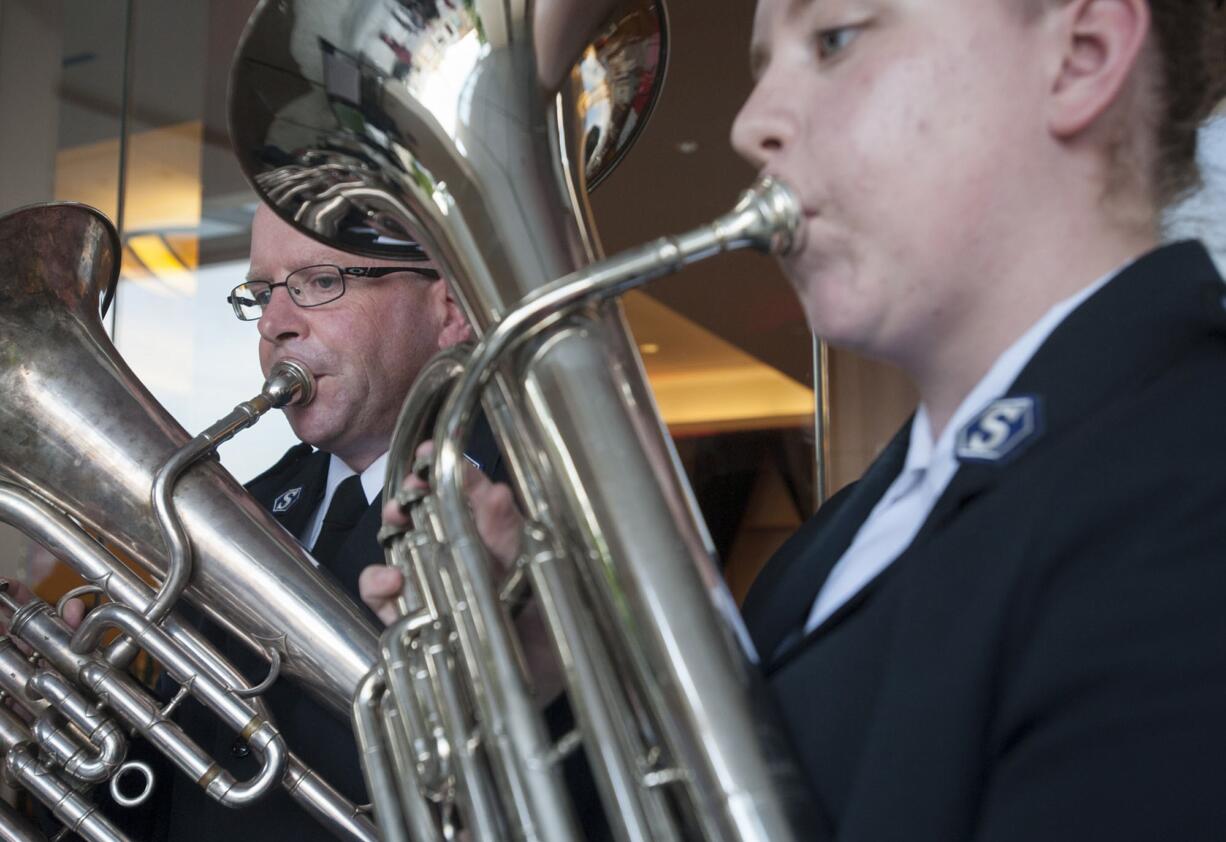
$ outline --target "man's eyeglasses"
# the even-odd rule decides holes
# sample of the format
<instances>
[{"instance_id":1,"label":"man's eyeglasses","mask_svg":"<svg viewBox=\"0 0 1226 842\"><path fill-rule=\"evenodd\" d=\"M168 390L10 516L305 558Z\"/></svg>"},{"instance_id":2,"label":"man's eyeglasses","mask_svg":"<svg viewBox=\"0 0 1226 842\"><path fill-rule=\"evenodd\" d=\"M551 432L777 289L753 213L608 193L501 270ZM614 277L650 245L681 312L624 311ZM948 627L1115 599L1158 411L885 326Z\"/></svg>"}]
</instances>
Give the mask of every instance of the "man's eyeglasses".
<instances>
[{"instance_id":1,"label":"man's eyeglasses","mask_svg":"<svg viewBox=\"0 0 1226 842\"><path fill-rule=\"evenodd\" d=\"M341 267L326 264L304 267L289 274L283 282L248 281L235 286L227 299L239 320L259 320L276 287L285 287L294 303L302 307L314 307L337 300L345 293L345 277L378 278L395 273L406 272L428 280L438 280L441 276L436 270L422 267Z\"/></svg>"}]
</instances>

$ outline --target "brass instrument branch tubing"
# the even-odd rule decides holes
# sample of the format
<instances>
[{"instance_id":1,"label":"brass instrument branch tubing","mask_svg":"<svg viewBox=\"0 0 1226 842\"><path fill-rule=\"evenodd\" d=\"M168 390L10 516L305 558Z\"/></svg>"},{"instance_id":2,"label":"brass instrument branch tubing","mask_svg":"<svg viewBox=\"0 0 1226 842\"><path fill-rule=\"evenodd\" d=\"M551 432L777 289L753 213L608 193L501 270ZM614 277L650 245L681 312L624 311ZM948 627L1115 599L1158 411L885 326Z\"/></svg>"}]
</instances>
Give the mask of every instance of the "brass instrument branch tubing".
<instances>
[{"instance_id":1,"label":"brass instrument branch tubing","mask_svg":"<svg viewBox=\"0 0 1226 842\"><path fill-rule=\"evenodd\" d=\"M211 676L198 670L195 664L180 651L163 631L134 609L117 603L108 603L88 613L71 641L72 650L80 654L95 649L104 631L109 628L117 628L136 641L160 663L177 683L188 686L192 694L224 719L245 741L262 762L259 770L248 781L236 782L229 774L217 769L210 780L197 779L215 799L227 806L236 807L248 804L262 796L284 776L286 758L284 739L267 720ZM96 676L94 683L109 681L115 667L92 664L85 669Z\"/></svg>"},{"instance_id":2,"label":"brass instrument branch tubing","mask_svg":"<svg viewBox=\"0 0 1226 842\"><path fill-rule=\"evenodd\" d=\"M49 711L37 716L33 726L33 732L39 743L50 750L69 775L84 781L99 782L107 779L118 769L126 757L127 743L122 731L113 720L105 716L60 675L44 670L32 675L29 684L60 715L76 726L89 742L89 747L80 746L70 729L62 728L54 722Z\"/></svg>"},{"instance_id":3,"label":"brass instrument branch tubing","mask_svg":"<svg viewBox=\"0 0 1226 842\"><path fill-rule=\"evenodd\" d=\"M359 685L353 704L353 717L362 767L370 795L376 808L382 842L409 842L397 790L395 774L380 719L381 700L385 692L384 675L380 666L367 673Z\"/></svg>"},{"instance_id":4,"label":"brass instrument branch tubing","mask_svg":"<svg viewBox=\"0 0 1226 842\"><path fill-rule=\"evenodd\" d=\"M12 633L28 643L57 670L70 677L103 702L119 719L142 735L217 801L227 806L243 806L263 794L280 779L284 769L284 743L273 727L174 650L167 636L133 609L113 602L89 612L75 636L49 605L36 599L24 604L12 619ZM183 684L190 676L190 691L244 737L263 765L251 779L239 783L219 766L174 723L167 719L145 690L123 672L102 659L89 656L105 628L113 626L137 639L152 656L162 662L173 679ZM81 651L73 650L74 641L82 645Z\"/></svg>"},{"instance_id":5,"label":"brass instrument branch tubing","mask_svg":"<svg viewBox=\"0 0 1226 842\"><path fill-rule=\"evenodd\" d=\"M0 480L0 521L11 524L59 558L68 560L78 574L88 582L102 588L111 601L129 605L141 612L153 601L153 590L126 566L118 562L60 511L29 491ZM288 758L284 786L293 798L335 832L356 842L377 842L378 837L372 824L353 804L291 753ZM161 628L201 670L206 670L217 682L231 689L246 688L246 682L200 633L171 616L163 621ZM262 715L266 715L264 703L258 698L247 702Z\"/></svg>"},{"instance_id":6,"label":"brass instrument branch tubing","mask_svg":"<svg viewBox=\"0 0 1226 842\"><path fill-rule=\"evenodd\" d=\"M32 737L22 724L9 710L0 705L0 747L3 751L5 769L14 780L50 809L57 820L89 842L132 842L129 838L97 811L96 807L87 801L48 767L38 760L30 748Z\"/></svg>"},{"instance_id":7,"label":"brass instrument branch tubing","mask_svg":"<svg viewBox=\"0 0 1226 842\"><path fill-rule=\"evenodd\" d=\"M728 250L749 247L772 253L788 253L799 246L802 236L800 204L793 193L779 182L766 178L744 193L733 211L712 223L682 235L661 238L646 245L596 263L542 287L524 298L519 307L507 314L477 346L460 382L446 400L436 427L435 476L443 541L451 548L471 617L498 618L498 601L490 582L484 548L471 523L463 495L462 442L466 441L481 393L505 353L577 308L618 295L693 262ZM569 832L567 815L557 808L562 801L556 775L546 775L549 747L515 660L508 633L501 623L493 622L480 627L481 650L473 663L486 693L480 697L483 720L492 749L513 762L502 764L515 800L527 798L531 808L525 815L545 823L543 828L525 827L525 836L543 832L546 839L566 839Z\"/></svg>"},{"instance_id":8,"label":"brass instrument branch tubing","mask_svg":"<svg viewBox=\"0 0 1226 842\"><path fill-rule=\"evenodd\" d=\"M314 393L314 378L308 368L297 360L287 359L276 363L259 395L238 405L227 415L202 432L172 455L156 473L151 493L151 501L167 547L168 555L167 575L152 603L145 610L146 617L153 622L160 622L174 606L190 582L192 567L191 547L185 531L175 510L172 497L174 488L184 471L201 458L210 454L240 431L252 425L267 411L294 403L305 405L312 400ZM110 662L119 666L117 654Z\"/></svg>"},{"instance_id":9,"label":"brass instrument branch tubing","mask_svg":"<svg viewBox=\"0 0 1226 842\"><path fill-rule=\"evenodd\" d=\"M406 728L400 721L400 712L395 702L386 692L383 697L380 711L384 721L393 765L398 771L397 782L400 793L401 802L407 811L413 838L443 842L444 836L435 825L430 804L425 796L419 779L416 774L416 764Z\"/></svg>"},{"instance_id":10,"label":"brass instrument branch tubing","mask_svg":"<svg viewBox=\"0 0 1226 842\"><path fill-rule=\"evenodd\" d=\"M455 588L454 559L440 542L436 498L427 495L413 508L412 515L419 531L428 531L440 549L433 564L425 565L420 557L416 559L424 590L435 595L440 610L445 610L449 626L438 623L420 630L417 640L427 678L428 690L422 694L434 703L433 711L442 726L448 750L447 764L456 778L457 803L466 827L471 829L475 839L502 839L508 834L489 765L484 761L481 743L491 740L488 726L477 740L470 731L469 708L457 672L457 664L466 671L472 695L479 707L488 696L488 684L476 659L481 655L476 645L477 629L471 606ZM399 673L389 674L389 689L394 694L412 694L414 688L398 686ZM464 656L456 659L450 640L453 630ZM440 774L447 772L440 766L430 771Z\"/></svg>"},{"instance_id":11,"label":"brass instrument branch tubing","mask_svg":"<svg viewBox=\"0 0 1226 842\"><path fill-rule=\"evenodd\" d=\"M360 812L359 808L307 766L295 754L289 753L283 785L292 798L339 837L360 842L381 842L372 822Z\"/></svg>"},{"instance_id":12,"label":"brass instrument branch tubing","mask_svg":"<svg viewBox=\"0 0 1226 842\"><path fill-rule=\"evenodd\" d=\"M608 705L600 703L608 696L601 680L615 675L608 653L574 609L581 604L572 572L563 568L564 557L555 552L546 530L533 526L526 530L523 549L534 590L546 615L573 700L571 709L584 732L592 736L588 749L593 773L622 811L608 819L621 830L617 838L632 842L664 842L683 838L662 807L660 793L640 788L640 769L634 768L633 758L640 755L625 725L613 715Z\"/></svg>"},{"instance_id":13,"label":"brass instrument branch tubing","mask_svg":"<svg viewBox=\"0 0 1226 842\"><path fill-rule=\"evenodd\" d=\"M71 776L81 781L98 782L106 779L120 766L126 754L126 741L120 728L111 720L104 716L59 675L44 670L39 672L18 649L9 637L0 640L0 687L21 707L35 717L30 729L38 744ZM83 745L72 729L63 727L60 721L61 716L73 723L88 740L88 745Z\"/></svg>"},{"instance_id":14,"label":"brass instrument branch tubing","mask_svg":"<svg viewBox=\"0 0 1226 842\"><path fill-rule=\"evenodd\" d=\"M439 756L442 751L449 751L449 746L439 744L437 737L428 730L427 720L437 719L437 700L430 695L425 696L433 702L433 716L424 715L419 702L418 686L429 694L428 669L424 662L426 646L437 642L439 628L435 623L427 628L414 625L413 618L404 618L388 628L381 641L383 662L388 692L396 710L396 722L407 738L404 742L405 763L398 762L397 767L404 767L403 777L411 778L414 787L424 793L431 790L437 791L445 786L445 779L450 773L450 765ZM407 794L401 794L402 803L410 804ZM411 818L415 823L421 820L414 814Z\"/></svg>"}]
</instances>

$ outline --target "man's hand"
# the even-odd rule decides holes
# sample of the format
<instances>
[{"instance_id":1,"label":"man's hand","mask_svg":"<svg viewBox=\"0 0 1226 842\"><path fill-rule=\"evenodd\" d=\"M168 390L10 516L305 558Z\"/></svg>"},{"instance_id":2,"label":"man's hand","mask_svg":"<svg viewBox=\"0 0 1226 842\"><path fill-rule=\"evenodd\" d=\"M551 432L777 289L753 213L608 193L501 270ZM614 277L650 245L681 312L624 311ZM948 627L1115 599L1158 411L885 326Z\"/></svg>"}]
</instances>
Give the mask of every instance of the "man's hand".
<instances>
[{"instance_id":1,"label":"man's hand","mask_svg":"<svg viewBox=\"0 0 1226 842\"><path fill-rule=\"evenodd\" d=\"M522 537L523 518L516 505L511 489L505 484L492 482L476 468L465 464L464 491L478 533L493 560L491 574L497 582L506 576L519 554ZM563 688L563 673L538 603L532 600L517 616L515 624L537 697L542 705L553 699ZM394 622L398 615L395 603L403 586L403 577L398 570L382 565L372 565L363 571L359 579L359 591L363 600L386 625ZM408 525L408 517L394 499L383 504L383 523L402 527ZM426 490L427 486L419 477L412 475L404 481L407 489ZM433 452L433 445L427 441L416 453L419 460L429 459Z\"/></svg>"},{"instance_id":2,"label":"man's hand","mask_svg":"<svg viewBox=\"0 0 1226 842\"><path fill-rule=\"evenodd\" d=\"M391 625L398 617L396 601L403 587L403 577L399 570L389 566L376 564L364 568L359 577L359 593L362 600L377 616L384 625Z\"/></svg>"},{"instance_id":3,"label":"man's hand","mask_svg":"<svg viewBox=\"0 0 1226 842\"><path fill-rule=\"evenodd\" d=\"M464 490L479 535L494 561L494 577L501 580L519 554L522 520L510 488L502 483L492 483L479 469L465 463ZM396 600L404 586L401 572L385 565L372 565L363 570L359 579L359 592L363 601L387 625L397 618ZM408 525L408 516L394 500L385 501L382 513L385 524L403 527ZM409 475L403 484L406 489L427 490L427 484L417 475ZM425 442L415 454L419 460L429 459L433 452L433 443Z\"/></svg>"}]
</instances>

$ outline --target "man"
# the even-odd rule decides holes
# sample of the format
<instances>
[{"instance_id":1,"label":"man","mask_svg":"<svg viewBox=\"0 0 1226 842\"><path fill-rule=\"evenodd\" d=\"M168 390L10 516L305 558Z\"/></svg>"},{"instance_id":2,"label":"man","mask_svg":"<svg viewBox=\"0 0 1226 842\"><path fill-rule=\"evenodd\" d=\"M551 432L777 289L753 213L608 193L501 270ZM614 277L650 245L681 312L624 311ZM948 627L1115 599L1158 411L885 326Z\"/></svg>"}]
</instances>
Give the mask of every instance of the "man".
<instances>
[{"instance_id":1,"label":"man","mask_svg":"<svg viewBox=\"0 0 1226 842\"><path fill-rule=\"evenodd\" d=\"M344 591L357 599L357 575L364 567L383 562L376 535L380 523L379 504L389 443L403 399L423 366L437 351L470 338L471 330L450 290L424 252L410 263L363 258L316 243L261 205L254 216L248 279L233 290L229 300L239 318L258 321L260 363L265 374L283 357L303 361L316 376L316 394L310 405L285 410L291 427L301 441L267 471L248 483L248 490L316 556L326 574L335 577ZM166 769L154 797L154 816L129 815L135 835L176 841L233 838L300 840L324 837L323 828L279 788L252 808L238 811L219 806L177 772ZM367 801L350 722L318 704L288 680L279 680L264 696L290 750L357 805ZM176 718L217 761L242 779L256 769L246 747L200 707L189 700ZM218 630L204 623L207 633L254 684L260 682L268 667ZM469 444L469 456L486 470L494 470L500 458L486 429Z\"/></svg>"}]
</instances>

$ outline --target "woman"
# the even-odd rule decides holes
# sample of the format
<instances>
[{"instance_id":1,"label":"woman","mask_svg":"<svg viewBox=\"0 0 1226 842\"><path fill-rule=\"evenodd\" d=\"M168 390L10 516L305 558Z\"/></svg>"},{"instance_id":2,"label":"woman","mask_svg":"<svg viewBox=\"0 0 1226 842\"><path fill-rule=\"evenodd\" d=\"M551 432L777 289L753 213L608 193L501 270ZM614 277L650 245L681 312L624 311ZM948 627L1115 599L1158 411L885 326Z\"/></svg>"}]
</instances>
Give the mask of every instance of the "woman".
<instances>
[{"instance_id":1,"label":"woman","mask_svg":"<svg viewBox=\"0 0 1226 842\"><path fill-rule=\"evenodd\" d=\"M833 499L770 563L745 601L745 616L831 837L843 840L1226 839L1226 610L1226 314L1222 283L1199 244L1157 247L1160 208L1194 182L1195 128L1225 93L1226 13L1210 0L882 0L875 2L760 0L752 45L757 87L736 121L732 139L743 155L797 188L806 211L807 246L785 266L817 335L903 367L921 391L917 412L859 483Z\"/></svg>"},{"instance_id":2,"label":"woman","mask_svg":"<svg viewBox=\"0 0 1226 842\"><path fill-rule=\"evenodd\" d=\"M807 246L785 264L815 332L833 343L894 362L914 378L922 399L915 415L859 483L834 498L772 559L745 602L745 618L820 812L820 838L844 840L1219 840L1226 837L1226 304L1221 280L1201 247L1192 242L1157 249L1159 210L1194 181L1195 129L1226 91L1226 13L1207 0L760 0L752 40L757 87L736 121L732 141L747 158L795 187L806 209ZM475 479L472 503L482 532L512 558L515 515L507 491ZM400 585L393 572L374 570L363 587L374 608Z\"/></svg>"}]
</instances>

